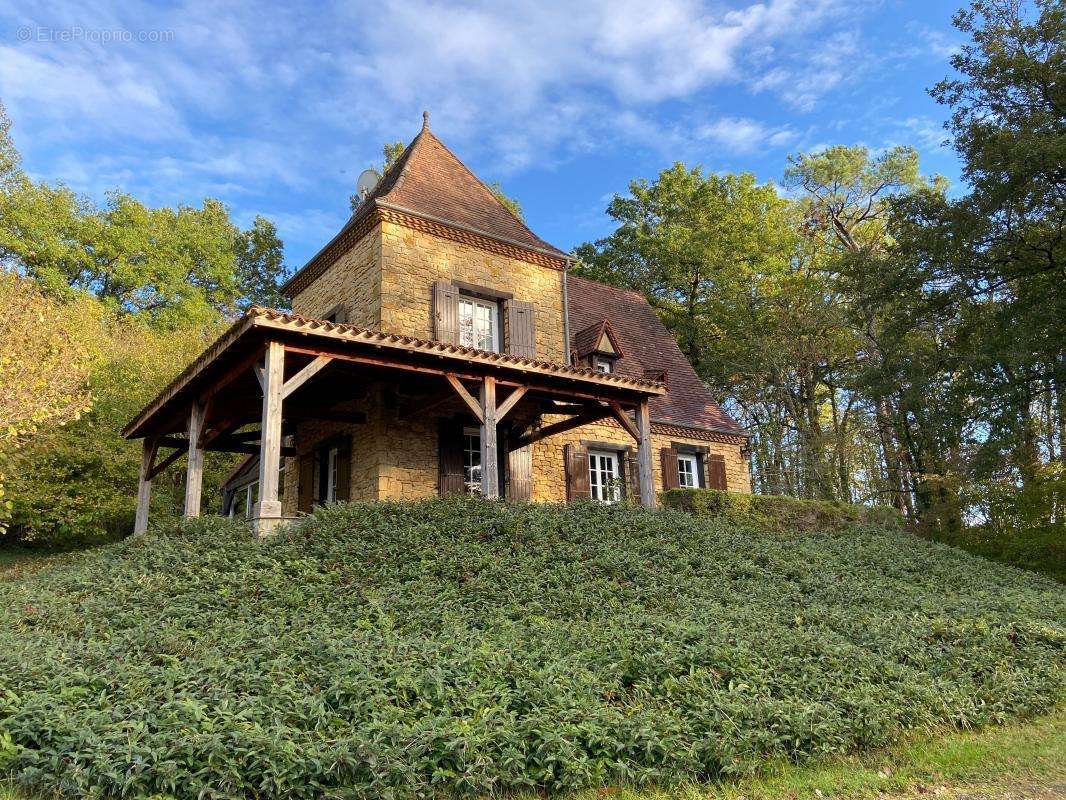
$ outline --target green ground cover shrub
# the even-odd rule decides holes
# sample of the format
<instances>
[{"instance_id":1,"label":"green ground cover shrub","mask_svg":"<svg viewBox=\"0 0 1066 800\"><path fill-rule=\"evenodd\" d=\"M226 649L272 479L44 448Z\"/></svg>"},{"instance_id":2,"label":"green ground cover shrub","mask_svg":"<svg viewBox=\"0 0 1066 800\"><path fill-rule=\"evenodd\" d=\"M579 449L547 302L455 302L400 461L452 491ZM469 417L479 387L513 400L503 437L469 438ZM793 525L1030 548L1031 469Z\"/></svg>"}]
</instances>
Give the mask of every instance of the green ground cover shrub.
<instances>
[{"instance_id":1,"label":"green ground cover shrub","mask_svg":"<svg viewBox=\"0 0 1066 800\"><path fill-rule=\"evenodd\" d=\"M981 556L1021 568L1043 573L1062 583L1066 583L1066 525L1058 522L1041 526L1021 527L1009 530L996 526L987 525L968 527L939 540Z\"/></svg>"},{"instance_id":2,"label":"green ground cover shrub","mask_svg":"<svg viewBox=\"0 0 1066 800\"><path fill-rule=\"evenodd\" d=\"M0 767L24 784L73 796L166 794L181 798L266 797L383 797L652 784L750 773L773 758L797 761L884 744L908 730L944 724L965 728L1051 709L1066 692L1066 591L1056 583L897 531L858 525L813 533L770 533L709 518L623 507L515 505L469 500L442 500L413 504L352 504L323 509L275 541L257 542L239 525L211 517L110 545L0 585Z\"/></svg>"},{"instance_id":3,"label":"green ground cover shrub","mask_svg":"<svg viewBox=\"0 0 1066 800\"><path fill-rule=\"evenodd\" d=\"M751 525L770 531L804 531L835 530L848 525L865 524L894 528L902 528L902 518L895 509L883 505L869 506L831 501L805 500L792 497L729 492L710 489L675 489L662 493L663 504L667 507L703 516L711 516L731 523Z\"/></svg>"}]
</instances>

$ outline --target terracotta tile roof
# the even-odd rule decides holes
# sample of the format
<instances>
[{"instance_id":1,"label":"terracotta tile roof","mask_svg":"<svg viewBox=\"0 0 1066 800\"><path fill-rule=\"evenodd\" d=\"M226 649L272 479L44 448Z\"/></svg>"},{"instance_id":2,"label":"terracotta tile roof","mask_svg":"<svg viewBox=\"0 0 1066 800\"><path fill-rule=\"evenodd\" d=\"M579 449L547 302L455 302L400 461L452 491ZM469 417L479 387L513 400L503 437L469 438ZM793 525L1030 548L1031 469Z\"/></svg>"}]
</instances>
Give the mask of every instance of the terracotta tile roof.
<instances>
[{"instance_id":1,"label":"terracotta tile roof","mask_svg":"<svg viewBox=\"0 0 1066 800\"><path fill-rule=\"evenodd\" d=\"M197 380L213 362L233 348L253 330L295 333L365 345L378 354L391 353L398 359L430 356L444 368L460 370L464 364L504 368L548 380L566 379L583 383L586 389L593 386L654 396L664 394L662 382L647 379L641 374L604 374L585 368L489 351L358 327L252 305L239 319L180 374L122 430L122 435L127 438L136 438L150 419L163 412L168 404Z\"/></svg>"},{"instance_id":2,"label":"terracotta tile roof","mask_svg":"<svg viewBox=\"0 0 1066 800\"><path fill-rule=\"evenodd\" d=\"M604 319L581 330L572 336L572 348L578 357L582 358L596 352L604 335L608 337L617 358L621 358L625 354L620 342L611 325L609 320Z\"/></svg>"},{"instance_id":3,"label":"terracotta tile roof","mask_svg":"<svg viewBox=\"0 0 1066 800\"><path fill-rule=\"evenodd\" d=\"M431 132L427 124L390 167L337 235L283 286L283 290L307 280L307 273L325 269L340 253L333 245L348 231L357 227L376 208L394 209L475 232L560 259L559 268L563 267L567 254L537 236L502 204L485 184L450 150Z\"/></svg>"},{"instance_id":4,"label":"terracotta tile roof","mask_svg":"<svg viewBox=\"0 0 1066 800\"><path fill-rule=\"evenodd\" d=\"M567 275L570 329L579 333L570 335L573 349L580 351L577 338L608 320L625 354L615 365L615 374L644 378L649 372L666 370L667 395L651 399L651 415L653 420L743 435L742 429L717 404L680 350L673 335L667 330L642 294L613 287L572 275Z\"/></svg>"}]
</instances>

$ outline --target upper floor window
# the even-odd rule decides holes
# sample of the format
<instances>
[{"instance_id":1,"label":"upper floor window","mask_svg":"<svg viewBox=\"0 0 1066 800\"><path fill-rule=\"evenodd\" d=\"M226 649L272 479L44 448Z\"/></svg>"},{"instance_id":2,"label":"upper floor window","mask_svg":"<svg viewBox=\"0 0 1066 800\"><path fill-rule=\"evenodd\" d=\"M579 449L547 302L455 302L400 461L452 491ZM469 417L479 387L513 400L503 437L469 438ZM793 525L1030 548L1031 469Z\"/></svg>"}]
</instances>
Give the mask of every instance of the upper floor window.
<instances>
[{"instance_id":1,"label":"upper floor window","mask_svg":"<svg viewBox=\"0 0 1066 800\"><path fill-rule=\"evenodd\" d=\"M613 361L608 358L598 356L594 358L593 365L595 371L599 373L609 374L613 372Z\"/></svg>"},{"instance_id":2,"label":"upper floor window","mask_svg":"<svg viewBox=\"0 0 1066 800\"><path fill-rule=\"evenodd\" d=\"M499 308L496 302L468 296L460 295L458 312L459 332L459 345L489 351L498 352L500 339L499 332Z\"/></svg>"}]
</instances>

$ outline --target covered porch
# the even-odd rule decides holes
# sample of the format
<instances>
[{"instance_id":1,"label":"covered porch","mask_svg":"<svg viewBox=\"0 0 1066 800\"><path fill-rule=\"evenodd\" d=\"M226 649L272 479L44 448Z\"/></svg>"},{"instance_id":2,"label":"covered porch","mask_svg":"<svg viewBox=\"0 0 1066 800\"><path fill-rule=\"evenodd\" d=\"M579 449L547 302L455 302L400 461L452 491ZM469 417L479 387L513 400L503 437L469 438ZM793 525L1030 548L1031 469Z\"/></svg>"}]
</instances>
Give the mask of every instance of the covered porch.
<instances>
[{"instance_id":1,"label":"covered porch","mask_svg":"<svg viewBox=\"0 0 1066 800\"><path fill-rule=\"evenodd\" d=\"M258 497L250 516L258 534L269 533L287 518L279 498L281 459L298 454L292 442L301 426L313 421L359 426L384 404L397 421L421 419L443 408L458 407L479 433L479 493L488 498L500 498L502 469L508 454L579 427L606 420L614 421L635 443L636 492L642 505L655 507L649 400L666 392L660 383L397 335L254 307L199 357L122 431L126 438L143 440L135 532L147 529L152 480L166 468L186 455L185 516L201 514L204 452L250 453L258 457ZM386 397L369 395L368 386L386 384L392 388ZM440 472L441 492L454 476ZM509 480L533 480L529 474L508 476Z\"/></svg>"}]
</instances>

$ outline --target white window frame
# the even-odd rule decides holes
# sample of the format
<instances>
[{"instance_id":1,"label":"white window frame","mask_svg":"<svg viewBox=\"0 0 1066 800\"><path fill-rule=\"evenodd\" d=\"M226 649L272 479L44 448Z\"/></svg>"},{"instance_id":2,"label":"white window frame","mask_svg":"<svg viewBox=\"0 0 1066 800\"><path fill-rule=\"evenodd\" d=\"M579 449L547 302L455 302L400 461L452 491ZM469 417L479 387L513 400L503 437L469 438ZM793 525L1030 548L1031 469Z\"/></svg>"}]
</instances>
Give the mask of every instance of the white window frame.
<instances>
[{"instance_id":1,"label":"white window frame","mask_svg":"<svg viewBox=\"0 0 1066 800\"><path fill-rule=\"evenodd\" d=\"M251 519L254 513L254 509L258 499L259 482L257 478L245 486L245 519Z\"/></svg>"},{"instance_id":2,"label":"white window frame","mask_svg":"<svg viewBox=\"0 0 1066 800\"><path fill-rule=\"evenodd\" d=\"M608 358L598 356L594 358L593 367L597 373L606 374L611 374L613 371L613 360Z\"/></svg>"},{"instance_id":3,"label":"white window frame","mask_svg":"<svg viewBox=\"0 0 1066 800\"><path fill-rule=\"evenodd\" d=\"M620 502L622 498L619 463L619 454L613 451L599 450L590 450L588 454L589 458L589 486L591 499L608 504Z\"/></svg>"},{"instance_id":4,"label":"white window frame","mask_svg":"<svg viewBox=\"0 0 1066 800\"><path fill-rule=\"evenodd\" d=\"M678 456L678 475L680 488L700 488L700 477L698 456L690 453L680 453Z\"/></svg>"},{"instance_id":5,"label":"white window frame","mask_svg":"<svg viewBox=\"0 0 1066 800\"><path fill-rule=\"evenodd\" d=\"M465 489L467 494L480 495L482 491L481 470L482 463L481 430L479 426L463 426L463 472Z\"/></svg>"},{"instance_id":6,"label":"white window frame","mask_svg":"<svg viewBox=\"0 0 1066 800\"><path fill-rule=\"evenodd\" d=\"M458 311L459 345L494 352L500 352L499 307L498 302L460 293ZM488 334L488 341L484 342L482 337ZM483 312L482 319L479 319L479 312ZM486 320L487 316L487 330L484 324ZM469 321L464 325L464 319Z\"/></svg>"}]
</instances>

